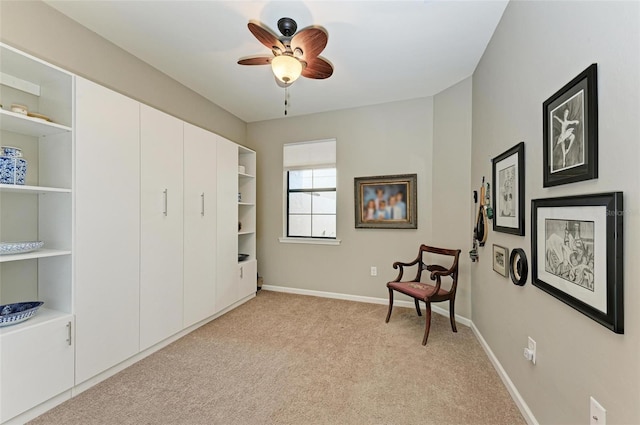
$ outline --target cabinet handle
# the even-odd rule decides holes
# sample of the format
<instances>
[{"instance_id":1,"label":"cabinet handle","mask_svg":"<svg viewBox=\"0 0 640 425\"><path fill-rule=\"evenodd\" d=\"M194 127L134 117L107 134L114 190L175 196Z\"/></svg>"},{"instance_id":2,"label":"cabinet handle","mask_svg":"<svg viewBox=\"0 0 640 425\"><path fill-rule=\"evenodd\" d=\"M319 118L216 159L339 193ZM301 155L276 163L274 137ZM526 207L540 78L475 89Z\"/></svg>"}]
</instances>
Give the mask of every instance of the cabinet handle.
<instances>
[{"instance_id":1,"label":"cabinet handle","mask_svg":"<svg viewBox=\"0 0 640 425\"><path fill-rule=\"evenodd\" d=\"M204 216L205 214L205 195L204 191L201 195L201 216Z\"/></svg>"},{"instance_id":2,"label":"cabinet handle","mask_svg":"<svg viewBox=\"0 0 640 425\"><path fill-rule=\"evenodd\" d=\"M164 199L163 208L163 212L164 216L167 216L168 214L168 189L164 189L163 194Z\"/></svg>"},{"instance_id":3,"label":"cabinet handle","mask_svg":"<svg viewBox=\"0 0 640 425\"><path fill-rule=\"evenodd\" d=\"M68 335L67 340L66 340L69 346L73 345L72 344L72 331L71 322L69 321L66 326L67 327Z\"/></svg>"},{"instance_id":4,"label":"cabinet handle","mask_svg":"<svg viewBox=\"0 0 640 425\"><path fill-rule=\"evenodd\" d=\"M243 279L243 273L244 267L241 267L240 270L240 278Z\"/></svg>"}]
</instances>

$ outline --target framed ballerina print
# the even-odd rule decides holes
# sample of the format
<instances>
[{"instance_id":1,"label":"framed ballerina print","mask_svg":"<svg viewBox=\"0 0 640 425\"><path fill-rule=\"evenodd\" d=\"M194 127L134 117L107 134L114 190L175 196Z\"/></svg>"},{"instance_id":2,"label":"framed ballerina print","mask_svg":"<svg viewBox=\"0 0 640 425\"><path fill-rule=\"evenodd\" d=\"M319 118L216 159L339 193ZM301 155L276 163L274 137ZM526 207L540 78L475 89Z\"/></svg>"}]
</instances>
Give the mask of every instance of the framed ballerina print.
<instances>
[{"instance_id":1,"label":"framed ballerina print","mask_svg":"<svg viewBox=\"0 0 640 425\"><path fill-rule=\"evenodd\" d=\"M543 103L543 186L548 187L598 178L598 115L597 92L597 64L592 64L576 77Z\"/></svg>"}]
</instances>

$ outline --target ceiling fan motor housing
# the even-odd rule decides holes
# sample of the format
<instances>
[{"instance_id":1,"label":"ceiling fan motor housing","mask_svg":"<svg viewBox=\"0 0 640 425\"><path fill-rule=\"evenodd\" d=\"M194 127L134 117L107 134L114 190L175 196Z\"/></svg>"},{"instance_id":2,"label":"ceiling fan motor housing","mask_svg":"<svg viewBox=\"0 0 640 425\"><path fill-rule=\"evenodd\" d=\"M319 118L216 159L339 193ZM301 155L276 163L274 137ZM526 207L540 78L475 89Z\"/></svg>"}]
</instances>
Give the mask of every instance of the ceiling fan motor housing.
<instances>
[{"instance_id":1,"label":"ceiling fan motor housing","mask_svg":"<svg viewBox=\"0 0 640 425\"><path fill-rule=\"evenodd\" d=\"M286 37L291 37L296 32L297 28L297 24L292 18L284 17L279 19L277 25L280 32Z\"/></svg>"}]
</instances>

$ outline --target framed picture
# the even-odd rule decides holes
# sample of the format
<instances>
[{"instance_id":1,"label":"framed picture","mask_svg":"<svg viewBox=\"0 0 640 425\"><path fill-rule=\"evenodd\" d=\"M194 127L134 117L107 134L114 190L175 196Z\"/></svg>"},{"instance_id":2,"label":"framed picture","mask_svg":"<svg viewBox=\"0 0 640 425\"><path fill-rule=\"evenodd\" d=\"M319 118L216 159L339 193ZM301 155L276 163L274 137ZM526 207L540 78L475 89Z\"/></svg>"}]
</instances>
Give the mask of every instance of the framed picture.
<instances>
[{"instance_id":1,"label":"framed picture","mask_svg":"<svg viewBox=\"0 0 640 425\"><path fill-rule=\"evenodd\" d=\"M532 200L532 270L533 284L613 331L617 333L624 333L623 317L623 192L612 192L597 194Z\"/></svg>"},{"instance_id":2,"label":"framed picture","mask_svg":"<svg viewBox=\"0 0 640 425\"><path fill-rule=\"evenodd\" d=\"M504 247L493 244L493 270L502 276L507 277L509 273L509 266L508 264L509 260L508 249Z\"/></svg>"},{"instance_id":3,"label":"framed picture","mask_svg":"<svg viewBox=\"0 0 640 425\"><path fill-rule=\"evenodd\" d=\"M492 161L494 212L493 231L514 234L521 236L525 235L525 225L524 214L525 210L524 161L524 142L521 142L496 157Z\"/></svg>"},{"instance_id":4,"label":"framed picture","mask_svg":"<svg viewBox=\"0 0 640 425\"><path fill-rule=\"evenodd\" d=\"M598 115L597 92L597 64L593 64L544 102L543 107L543 186L547 187L598 178Z\"/></svg>"},{"instance_id":5,"label":"framed picture","mask_svg":"<svg viewBox=\"0 0 640 425\"><path fill-rule=\"evenodd\" d=\"M371 177L359 177L354 179L355 187L355 228L362 228L417 229L417 174L412 174L400 175L381 176Z\"/></svg>"}]
</instances>

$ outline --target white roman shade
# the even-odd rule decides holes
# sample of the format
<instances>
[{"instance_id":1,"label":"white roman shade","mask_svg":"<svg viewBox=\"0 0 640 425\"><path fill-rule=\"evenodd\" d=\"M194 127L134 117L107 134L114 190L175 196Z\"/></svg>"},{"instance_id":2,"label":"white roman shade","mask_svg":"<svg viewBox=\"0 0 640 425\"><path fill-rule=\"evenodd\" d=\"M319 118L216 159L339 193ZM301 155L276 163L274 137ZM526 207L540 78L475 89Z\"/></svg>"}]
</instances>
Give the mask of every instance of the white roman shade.
<instances>
[{"instance_id":1,"label":"white roman shade","mask_svg":"<svg viewBox=\"0 0 640 425\"><path fill-rule=\"evenodd\" d=\"M336 161L336 139L325 140L285 144L283 154L283 168L288 169L325 167L335 167Z\"/></svg>"}]
</instances>

